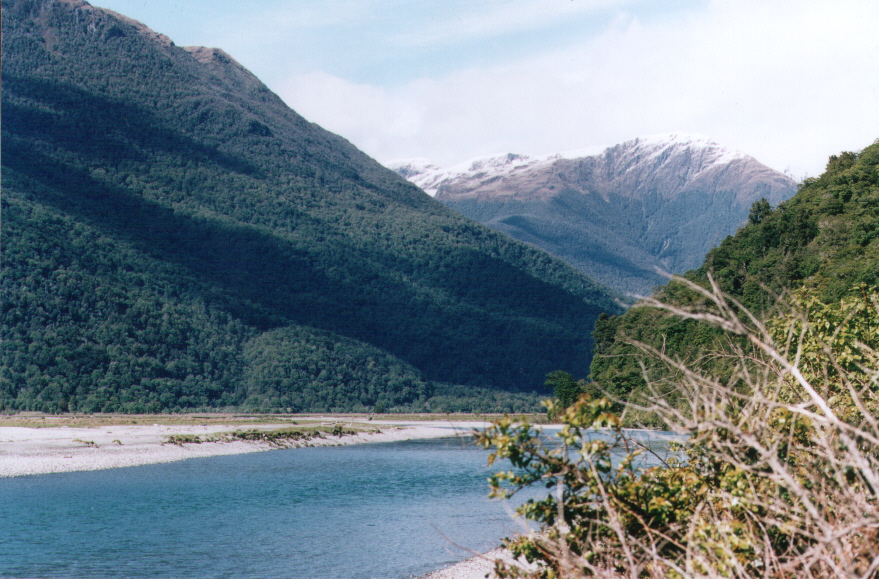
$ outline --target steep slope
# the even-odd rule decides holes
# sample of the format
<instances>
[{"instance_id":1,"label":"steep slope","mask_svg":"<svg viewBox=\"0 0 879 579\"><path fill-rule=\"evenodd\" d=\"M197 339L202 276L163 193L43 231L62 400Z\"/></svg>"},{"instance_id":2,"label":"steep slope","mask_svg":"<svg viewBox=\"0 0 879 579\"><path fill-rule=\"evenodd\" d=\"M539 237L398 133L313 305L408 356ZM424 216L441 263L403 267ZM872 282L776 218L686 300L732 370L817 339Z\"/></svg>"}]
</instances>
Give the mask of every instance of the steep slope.
<instances>
[{"instance_id":1,"label":"steep slope","mask_svg":"<svg viewBox=\"0 0 879 579\"><path fill-rule=\"evenodd\" d=\"M832 156L823 175L805 182L794 197L773 210L765 203L754 203L747 224L708 253L701 267L686 274L687 278L708 288L708 274L712 273L722 290L760 317L772 316L778 297L788 290L806 291L820 302L834 307L845 297L867 301L867 292L879 288L879 145L878 141L858 153L848 152ZM666 315L652 308L640 307L627 311L624 315L600 319L595 330L596 356L591 367L591 377L621 397L627 396L645 386L636 350L627 343L634 340L659 348L673 358L694 363L706 352L718 349L721 333L695 323ZM697 306L703 302L682 284L673 283L655 293L658 300L682 306Z\"/></svg>"},{"instance_id":2,"label":"steep slope","mask_svg":"<svg viewBox=\"0 0 879 579\"><path fill-rule=\"evenodd\" d=\"M543 157L508 155L479 159L445 170L422 160L395 163L392 168L452 208L499 231L546 249L599 281L618 290L644 295L666 280L656 270L680 273L698 266L706 252L746 221L749 206L763 196L774 205L792 196L796 188L793 181L741 153L724 148L707 139L683 135L637 139L598 151L578 151Z\"/></svg>"},{"instance_id":3,"label":"steep slope","mask_svg":"<svg viewBox=\"0 0 879 579\"><path fill-rule=\"evenodd\" d=\"M585 369L592 344L588 331L600 311L620 311L604 288L552 257L496 233L449 210L345 141L300 117L230 57L218 49L182 48L138 23L80 1L2 1L3 362L0 377L0 407L16 409L153 411L240 405L265 410L362 410L376 407L425 408L440 384L464 385L455 392L491 387L515 391L541 388L543 374L558 367Z\"/></svg>"}]
</instances>

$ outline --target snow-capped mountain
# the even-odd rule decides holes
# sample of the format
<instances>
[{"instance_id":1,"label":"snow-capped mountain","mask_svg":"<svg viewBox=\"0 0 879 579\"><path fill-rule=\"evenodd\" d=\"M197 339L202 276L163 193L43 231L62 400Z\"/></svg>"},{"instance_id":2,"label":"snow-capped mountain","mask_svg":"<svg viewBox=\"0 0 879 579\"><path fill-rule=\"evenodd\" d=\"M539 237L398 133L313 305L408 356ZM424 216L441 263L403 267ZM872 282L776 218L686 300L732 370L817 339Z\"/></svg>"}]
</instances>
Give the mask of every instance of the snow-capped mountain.
<instances>
[{"instance_id":1,"label":"snow-capped mountain","mask_svg":"<svg viewBox=\"0 0 879 579\"><path fill-rule=\"evenodd\" d=\"M792 196L796 188L792 180L743 153L722 146L706 137L676 134L639 138L613 146L545 155L506 154L482 157L445 169L423 159L392 163L390 167L448 206L516 238L533 243L562 258L602 282L621 291L644 294L665 280L656 270L678 273L700 266L708 250L746 221L750 204L764 196L774 205Z\"/></svg>"},{"instance_id":2,"label":"snow-capped mountain","mask_svg":"<svg viewBox=\"0 0 879 579\"><path fill-rule=\"evenodd\" d=\"M656 171L667 165L671 157L683 155L696 157L691 164L703 171L741 159L750 158L743 153L724 147L709 139L696 135L671 134L637 138L615 146L603 146L543 155L531 155L508 153L480 157L446 168L441 167L424 158L409 159L390 163L389 167L420 187L432 196L436 196L441 186L456 189L455 185L467 183L470 188L475 184L482 186L550 167L562 161L592 158L613 157L616 164L639 175L645 171Z\"/></svg>"}]
</instances>

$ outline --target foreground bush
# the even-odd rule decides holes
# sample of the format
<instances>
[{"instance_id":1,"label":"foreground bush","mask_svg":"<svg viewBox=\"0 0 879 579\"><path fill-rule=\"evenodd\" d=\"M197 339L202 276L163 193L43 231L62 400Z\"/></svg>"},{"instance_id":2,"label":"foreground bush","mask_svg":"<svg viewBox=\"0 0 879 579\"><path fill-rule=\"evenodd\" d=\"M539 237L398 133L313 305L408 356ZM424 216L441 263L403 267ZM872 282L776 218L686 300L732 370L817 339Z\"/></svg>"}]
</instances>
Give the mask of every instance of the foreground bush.
<instances>
[{"instance_id":1,"label":"foreground bush","mask_svg":"<svg viewBox=\"0 0 879 579\"><path fill-rule=\"evenodd\" d=\"M789 296L787 309L764 323L724 294L713 283L710 291L689 283L702 299L697 309L687 310L649 301L645 304L722 329L731 336L726 348L715 355L725 360L723 378L703 375L643 344L635 344L647 356L663 364L686 408L666 402L670 383L655 384L645 375L653 391L638 411L657 415L683 441L661 467L636 468L636 457L645 450L624 431L609 399L584 396L564 412L559 447L545 447L530 424L501 420L479 437L482 445L496 449L489 459L508 458L516 470L496 474L491 480L493 496L509 495L528 485L542 484L553 491L543 500L530 500L518 510L527 518L541 524L542 532L508 540L511 551L539 564L536 572L498 563L499 577L752 577L879 578L879 392L879 293L862 288L860 298L825 306L804 293ZM605 428L614 436L595 439L594 428Z\"/></svg>"}]
</instances>

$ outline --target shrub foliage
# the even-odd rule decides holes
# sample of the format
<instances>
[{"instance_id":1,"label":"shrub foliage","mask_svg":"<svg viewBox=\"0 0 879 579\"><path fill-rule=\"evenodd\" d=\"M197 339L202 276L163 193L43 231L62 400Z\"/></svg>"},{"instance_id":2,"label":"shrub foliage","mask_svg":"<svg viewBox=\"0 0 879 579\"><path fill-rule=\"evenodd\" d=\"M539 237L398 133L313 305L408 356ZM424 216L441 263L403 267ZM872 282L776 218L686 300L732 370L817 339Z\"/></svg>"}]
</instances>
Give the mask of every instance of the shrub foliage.
<instances>
[{"instance_id":1,"label":"shrub foliage","mask_svg":"<svg viewBox=\"0 0 879 579\"><path fill-rule=\"evenodd\" d=\"M678 452L659 467L636 468L633 461L643 449L626 433L608 398L583 397L564 412L559 447L545 448L530 425L501 420L479 437L484 446L495 448L492 458L509 458L516 470L498 473L492 480L493 495L502 495L536 483L555 490L542 500L528 500L519 513L542 524L542 532L509 540L511 551L538 565L536 570L498 563L501 577L774 577L879 578L879 303L879 292L861 287L860 296L825 305L803 290L785 301L787 307L765 322L728 296L709 275L711 290L680 280L705 301L695 310L653 301L652 306L678 318L714 328L736 338L715 354L729 370L723 377L703 373L642 342L631 345L676 378L677 404L668 403L666 386L649 383L641 410L658 415L679 437ZM588 435L595 428L609 429L615 437L611 443Z\"/></svg>"}]
</instances>

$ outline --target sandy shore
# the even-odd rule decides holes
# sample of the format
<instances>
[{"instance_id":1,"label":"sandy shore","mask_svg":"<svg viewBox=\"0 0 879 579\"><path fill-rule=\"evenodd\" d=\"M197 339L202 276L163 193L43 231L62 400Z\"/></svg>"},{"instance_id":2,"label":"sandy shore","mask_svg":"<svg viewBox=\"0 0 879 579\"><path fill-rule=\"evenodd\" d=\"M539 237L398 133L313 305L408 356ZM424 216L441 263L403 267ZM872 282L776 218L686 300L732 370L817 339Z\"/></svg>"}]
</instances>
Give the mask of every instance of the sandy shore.
<instances>
[{"instance_id":1,"label":"sandy shore","mask_svg":"<svg viewBox=\"0 0 879 579\"><path fill-rule=\"evenodd\" d=\"M291 422L247 425L236 424L170 425L166 424L138 425L112 424L84 428L69 426L35 428L10 426L0 426L0 477L105 469L177 461L191 458L265 451L280 447L266 442L235 440L177 444L167 442L172 435L197 436L201 439L222 438L230 432L255 429L265 431L291 427ZM389 421L375 421L367 427L354 427L362 432L340 436L324 434L319 438L286 442L284 447L341 445L448 437L470 432L473 426L481 423L440 422L395 424ZM331 426L339 421L318 419L296 423L299 427ZM343 422L343 428L350 428Z\"/></svg>"}]
</instances>

